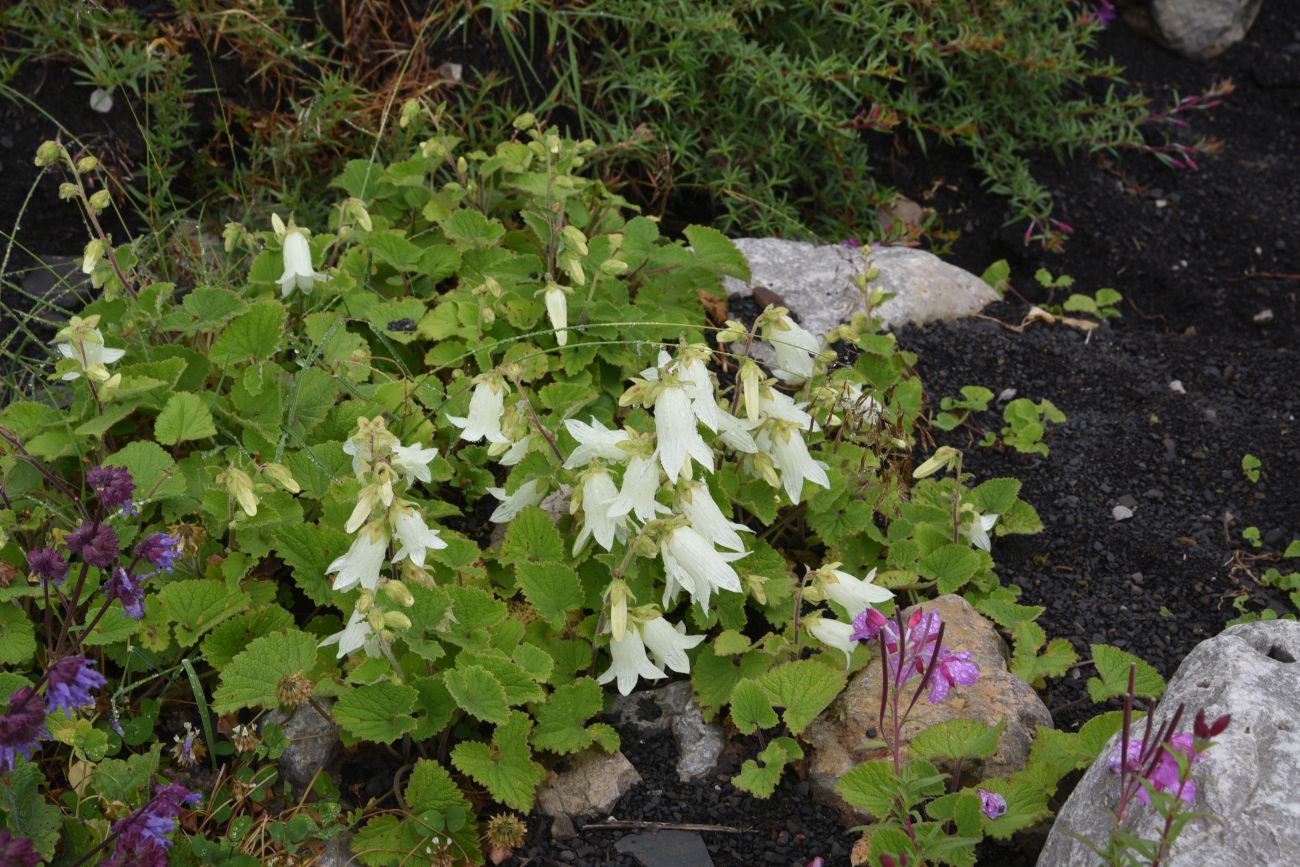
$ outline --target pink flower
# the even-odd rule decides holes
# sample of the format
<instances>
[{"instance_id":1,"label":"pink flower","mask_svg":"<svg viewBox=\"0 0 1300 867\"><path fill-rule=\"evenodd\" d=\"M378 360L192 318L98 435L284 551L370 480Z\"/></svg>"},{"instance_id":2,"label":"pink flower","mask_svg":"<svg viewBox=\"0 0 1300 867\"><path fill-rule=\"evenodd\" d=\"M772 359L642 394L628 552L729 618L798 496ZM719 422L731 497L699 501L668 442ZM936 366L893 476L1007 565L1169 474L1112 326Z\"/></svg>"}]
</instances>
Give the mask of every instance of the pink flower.
<instances>
[{"instance_id":1,"label":"pink flower","mask_svg":"<svg viewBox=\"0 0 1300 867\"><path fill-rule=\"evenodd\" d=\"M981 800L981 809L989 819L997 819L1006 813L1007 807L1005 798L1001 795L981 787L976 790Z\"/></svg>"},{"instance_id":2,"label":"pink flower","mask_svg":"<svg viewBox=\"0 0 1300 867\"><path fill-rule=\"evenodd\" d=\"M1193 735L1182 733L1171 736L1166 744L1161 745L1159 755L1154 764L1146 774L1146 778L1156 792L1171 792L1187 803L1194 801L1196 794L1196 783L1189 779L1181 783L1176 753L1181 753L1189 765L1203 761L1203 756L1194 749ZM1137 766L1142 754L1141 742L1130 741L1128 745L1128 759L1125 763L1131 771L1142 771ZM1118 773L1121 769L1120 750L1118 744L1108 759L1108 766L1112 772ZM1143 786L1136 795L1142 803L1150 804L1150 797L1147 787Z\"/></svg>"},{"instance_id":3,"label":"pink flower","mask_svg":"<svg viewBox=\"0 0 1300 867\"><path fill-rule=\"evenodd\" d=\"M977 682L980 674L978 666L970 661L970 651L964 651L955 653L942 648L930 678L930 689L928 700L930 704L937 704L945 698L952 686L972 685Z\"/></svg>"}]
</instances>

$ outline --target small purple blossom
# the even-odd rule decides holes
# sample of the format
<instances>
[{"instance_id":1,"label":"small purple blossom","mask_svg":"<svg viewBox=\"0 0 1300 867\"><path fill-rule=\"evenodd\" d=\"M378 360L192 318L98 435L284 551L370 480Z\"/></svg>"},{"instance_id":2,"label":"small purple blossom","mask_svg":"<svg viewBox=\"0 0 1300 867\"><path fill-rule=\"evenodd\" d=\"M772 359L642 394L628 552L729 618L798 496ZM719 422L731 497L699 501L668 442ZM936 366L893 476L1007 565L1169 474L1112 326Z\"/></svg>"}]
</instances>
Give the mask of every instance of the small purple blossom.
<instances>
[{"instance_id":1,"label":"small purple blossom","mask_svg":"<svg viewBox=\"0 0 1300 867\"><path fill-rule=\"evenodd\" d=\"M120 543L114 530L106 524L88 522L83 524L67 535L65 541L70 552L81 557L88 564L104 569L112 565L120 550Z\"/></svg>"},{"instance_id":2,"label":"small purple blossom","mask_svg":"<svg viewBox=\"0 0 1300 867\"><path fill-rule=\"evenodd\" d=\"M155 567L155 573L159 571L169 573L173 571L175 561L179 558L181 551L181 543L179 539L164 533L152 533L139 543L135 549L136 556Z\"/></svg>"},{"instance_id":3,"label":"small purple blossom","mask_svg":"<svg viewBox=\"0 0 1300 867\"><path fill-rule=\"evenodd\" d=\"M34 549L28 553L27 558L29 568L32 573L56 586L61 585L68 572L68 565L65 559L53 549L47 547Z\"/></svg>"},{"instance_id":4,"label":"small purple blossom","mask_svg":"<svg viewBox=\"0 0 1300 867\"><path fill-rule=\"evenodd\" d=\"M124 609L124 616L137 620L143 619L144 614L142 582L138 576L133 576L120 566L114 570L113 574L104 586L104 592L110 601L115 599L121 601Z\"/></svg>"},{"instance_id":5,"label":"small purple blossom","mask_svg":"<svg viewBox=\"0 0 1300 867\"><path fill-rule=\"evenodd\" d=\"M167 850L173 843L168 837L175 829L182 805L197 803L200 796L176 784L160 784L155 787L153 799L144 807L114 824L113 833L117 836L113 856L101 863L115 867L164 867L167 863Z\"/></svg>"},{"instance_id":6,"label":"small purple blossom","mask_svg":"<svg viewBox=\"0 0 1300 867\"><path fill-rule=\"evenodd\" d=\"M63 710L66 716L71 717L75 709L95 703L92 691L106 685L106 679L102 674L94 670L94 661L78 655L63 657L50 667L46 690L46 694L50 707L50 711Z\"/></svg>"},{"instance_id":7,"label":"small purple blossom","mask_svg":"<svg viewBox=\"0 0 1300 867\"><path fill-rule=\"evenodd\" d=\"M14 837L8 829L0 829L0 863L12 867L38 867L42 860L33 849L32 841L28 838Z\"/></svg>"},{"instance_id":8,"label":"small purple blossom","mask_svg":"<svg viewBox=\"0 0 1300 867\"><path fill-rule=\"evenodd\" d=\"M980 787L976 789L981 801L981 808L984 814L990 819L997 819L1006 813L1007 807L1005 799L1002 795Z\"/></svg>"},{"instance_id":9,"label":"small purple blossom","mask_svg":"<svg viewBox=\"0 0 1300 867\"><path fill-rule=\"evenodd\" d=\"M1192 765L1203 760L1203 756L1195 750L1192 734L1181 733L1171 736L1167 743L1163 744L1153 766L1144 775L1156 792L1171 792L1187 803L1194 801L1196 794L1196 783L1190 779L1180 782L1179 766L1175 753L1179 753ZM1131 772L1140 773L1143 769L1136 767L1142 756L1142 744L1131 740L1128 745L1128 760L1124 763ZM1119 773L1121 769L1121 751L1118 744L1108 758L1108 767L1112 772ZM1143 786L1137 793L1138 799L1145 804L1150 804L1150 796L1147 787Z\"/></svg>"},{"instance_id":10,"label":"small purple blossom","mask_svg":"<svg viewBox=\"0 0 1300 867\"><path fill-rule=\"evenodd\" d=\"M945 698L952 686L965 686L974 684L978 681L980 674L978 666L970 660L970 651L952 652L942 647L930 679L930 689L928 700L930 704L937 704Z\"/></svg>"},{"instance_id":11,"label":"small purple blossom","mask_svg":"<svg viewBox=\"0 0 1300 867\"><path fill-rule=\"evenodd\" d=\"M101 466L91 469L87 474L87 481L94 490L101 506L106 513L130 503L135 490L135 483L129 471L122 467Z\"/></svg>"},{"instance_id":12,"label":"small purple blossom","mask_svg":"<svg viewBox=\"0 0 1300 867\"><path fill-rule=\"evenodd\" d=\"M19 689L11 694L7 712L0 715L0 766L12 771L17 755L29 760L32 753L39 749L39 740L48 736L44 723L47 707L45 699L36 693L33 687L27 686Z\"/></svg>"}]
</instances>

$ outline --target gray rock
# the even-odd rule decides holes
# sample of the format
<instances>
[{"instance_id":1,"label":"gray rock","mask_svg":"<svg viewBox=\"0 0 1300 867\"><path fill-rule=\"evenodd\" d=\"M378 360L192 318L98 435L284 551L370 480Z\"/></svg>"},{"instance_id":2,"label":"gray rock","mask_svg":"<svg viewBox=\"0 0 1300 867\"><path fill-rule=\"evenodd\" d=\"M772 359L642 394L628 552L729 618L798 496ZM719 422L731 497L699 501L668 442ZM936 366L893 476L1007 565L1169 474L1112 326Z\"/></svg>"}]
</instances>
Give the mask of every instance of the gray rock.
<instances>
[{"instance_id":1,"label":"gray rock","mask_svg":"<svg viewBox=\"0 0 1300 867\"><path fill-rule=\"evenodd\" d=\"M1253 23L1262 4L1262 0L1150 0L1144 4L1130 0L1119 7L1125 23L1162 45L1190 58L1208 59L1221 53L1244 37Z\"/></svg>"},{"instance_id":2,"label":"gray rock","mask_svg":"<svg viewBox=\"0 0 1300 867\"><path fill-rule=\"evenodd\" d=\"M537 794L537 806L541 812L554 818L570 818L585 815L608 815L621 796L632 786L641 781L641 776L621 752L606 753L596 748L590 748L571 759L570 769L543 783Z\"/></svg>"},{"instance_id":3,"label":"gray rock","mask_svg":"<svg viewBox=\"0 0 1300 867\"><path fill-rule=\"evenodd\" d=\"M352 856L351 849L352 833L346 832L326 842L323 849L314 862L317 867L350 867L358 863Z\"/></svg>"},{"instance_id":4,"label":"gray rock","mask_svg":"<svg viewBox=\"0 0 1300 867\"><path fill-rule=\"evenodd\" d=\"M751 266L752 278L748 285L728 276L722 279L728 295L750 296L757 285L778 294L806 330L820 337L865 308L865 300L852 279L862 273L867 257L880 274L871 285L896 295L875 310L887 327L969 316L997 298L996 293L978 277L945 262L928 252L900 247L864 250L835 245L818 246L808 243L769 238L763 239L744 238L734 241Z\"/></svg>"},{"instance_id":5,"label":"gray rock","mask_svg":"<svg viewBox=\"0 0 1300 867\"><path fill-rule=\"evenodd\" d=\"M21 286L24 293L42 305L37 307L32 314L50 321L61 321L66 318L66 309L80 307L83 302L78 296L82 291L90 292L90 277L82 273L74 257L54 255L37 256L37 261L22 277Z\"/></svg>"},{"instance_id":6,"label":"gray rock","mask_svg":"<svg viewBox=\"0 0 1300 867\"><path fill-rule=\"evenodd\" d=\"M1300 622L1279 620L1237 625L1199 644L1185 659L1168 685L1156 719L1166 720L1181 702L1186 706L1183 729L1189 730L1196 710L1203 709L1209 721L1229 712L1233 720L1195 769L1196 799L1188 808L1218 817L1191 820L1176 842L1166 867L1200 867L1204 865L1295 865L1300 847L1300 800L1295 795L1295 781L1300 773L1300 693L1295 688L1300 676ZM1059 814L1038 862L1039 867L1083 867L1102 863L1072 833L1102 844L1108 837L1118 789L1117 777L1105 765L1115 742L1111 743L1082 779ZM1158 817L1140 803L1132 814L1132 829L1146 840L1158 835Z\"/></svg>"},{"instance_id":7,"label":"gray rock","mask_svg":"<svg viewBox=\"0 0 1300 867\"><path fill-rule=\"evenodd\" d=\"M289 743L278 761L281 776L298 790L306 788L319 773L330 774L341 753L341 744L336 726L318 712L311 702L300 706L288 719L282 711L274 711L267 716L264 724L281 723ZM316 699L327 712L333 704L329 699Z\"/></svg>"},{"instance_id":8,"label":"gray rock","mask_svg":"<svg viewBox=\"0 0 1300 867\"><path fill-rule=\"evenodd\" d=\"M664 830L626 836L618 840L614 847L620 852L634 856L643 867L713 867L713 863L703 839L698 833L675 830Z\"/></svg>"},{"instance_id":9,"label":"gray rock","mask_svg":"<svg viewBox=\"0 0 1300 867\"><path fill-rule=\"evenodd\" d=\"M995 754L981 761L964 763L961 767L961 784L968 785L992 777L1009 775L1025 767L1039 726L1051 728L1051 715L1031 685L1008 672L1006 647L992 623L975 611L963 597L947 594L921 606L925 612L937 612L946 625L944 645L955 651L969 651L981 674L974 685L954 687L944 701L931 705L923 698L917 702L901 731L904 749L918 733L935 724L958 718L974 720L990 727L1006 722ZM863 745L878 739L877 727L880 704L880 667L877 661L862 669L830 707L806 728L802 739L808 744L808 779L814 795L837 806L850 822L864 821L868 815L843 802L833 790L840 777L862 761L884 759L890 754L887 749L867 749ZM940 762L940 770L950 774L955 768Z\"/></svg>"},{"instance_id":10,"label":"gray rock","mask_svg":"<svg viewBox=\"0 0 1300 867\"><path fill-rule=\"evenodd\" d=\"M676 768L679 778L685 782L703 778L712 772L725 745L721 728L716 724L704 722L702 713L694 701L690 682L682 680L654 689L635 692L628 696L619 696L614 699L612 710L620 725L633 728L643 735L671 730L679 748L679 758Z\"/></svg>"}]
</instances>

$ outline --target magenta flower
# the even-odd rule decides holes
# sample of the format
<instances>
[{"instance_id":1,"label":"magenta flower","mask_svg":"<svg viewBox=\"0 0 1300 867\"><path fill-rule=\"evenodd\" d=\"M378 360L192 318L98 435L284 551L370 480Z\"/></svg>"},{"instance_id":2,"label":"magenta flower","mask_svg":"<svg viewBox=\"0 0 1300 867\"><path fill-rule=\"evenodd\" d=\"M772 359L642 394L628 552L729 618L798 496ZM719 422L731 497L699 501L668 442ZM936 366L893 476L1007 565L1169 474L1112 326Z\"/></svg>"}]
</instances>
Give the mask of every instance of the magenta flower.
<instances>
[{"instance_id":1,"label":"magenta flower","mask_svg":"<svg viewBox=\"0 0 1300 867\"><path fill-rule=\"evenodd\" d=\"M945 698L952 686L972 685L978 681L980 673L977 665L970 661L970 651L952 652L943 647L930 677L930 689L928 700L930 704L937 704Z\"/></svg>"},{"instance_id":2,"label":"magenta flower","mask_svg":"<svg viewBox=\"0 0 1300 867\"><path fill-rule=\"evenodd\" d=\"M10 697L7 713L0 714L0 766L12 771L17 755L29 760L32 753L39 749L39 740L48 736L44 723L47 708L45 699L36 693L32 686L17 689Z\"/></svg>"},{"instance_id":3,"label":"magenta flower","mask_svg":"<svg viewBox=\"0 0 1300 867\"><path fill-rule=\"evenodd\" d=\"M984 814L990 819L997 819L1006 813L1007 807L1005 799L1002 795L980 787L976 791L981 800L981 808Z\"/></svg>"},{"instance_id":4,"label":"magenta flower","mask_svg":"<svg viewBox=\"0 0 1300 867\"><path fill-rule=\"evenodd\" d=\"M68 572L68 565L62 556L49 547L31 550L27 555L28 565L31 573L57 586L62 584Z\"/></svg>"},{"instance_id":5,"label":"magenta flower","mask_svg":"<svg viewBox=\"0 0 1300 867\"><path fill-rule=\"evenodd\" d=\"M1145 774L1146 779L1156 792L1171 792L1188 804L1195 800L1196 786L1193 780L1180 781L1178 763L1175 753L1181 753L1190 765L1203 761L1203 756L1195 750L1192 734L1181 733L1173 735L1166 744L1161 745L1159 755L1152 766ZM1141 772L1137 765L1141 758L1142 748L1140 743L1131 740L1128 745L1128 759L1125 763L1131 772ZM1112 772L1119 773L1121 769L1120 749L1117 744L1108 759L1108 767ZM1150 797L1147 787L1143 786L1136 794L1141 803L1150 804Z\"/></svg>"},{"instance_id":6,"label":"magenta flower","mask_svg":"<svg viewBox=\"0 0 1300 867\"><path fill-rule=\"evenodd\" d=\"M94 661L78 655L63 657L50 668L46 691L46 696L50 706L49 711L63 710L66 716L71 717L76 708L94 704L93 690L104 686L106 682L105 676L94 670Z\"/></svg>"},{"instance_id":7,"label":"magenta flower","mask_svg":"<svg viewBox=\"0 0 1300 867\"><path fill-rule=\"evenodd\" d=\"M897 630L891 621L874 608L867 608L852 620L853 631L851 635L851 640L858 641L873 641L882 629L887 629L894 636L894 644L896 645Z\"/></svg>"},{"instance_id":8,"label":"magenta flower","mask_svg":"<svg viewBox=\"0 0 1300 867\"><path fill-rule=\"evenodd\" d=\"M167 849L173 844L168 837L175 829L182 805L196 803L200 796L176 784L156 785L154 798L144 807L114 824L112 831L117 836L113 856L101 863L107 867L167 867Z\"/></svg>"},{"instance_id":9,"label":"magenta flower","mask_svg":"<svg viewBox=\"0 0 1300 867\"><path fill-rule=\"evenodd\" d=\"M91 469L87 474L87 481L94 490L101 506L105 512L124 507L129 507L135 490L135 484L129 471L120 467L101 466Z\"/></svg>"},{"instance_id":10,"label":"magenta flower","mask_svg":"<svg viewBox=\"0 0 1300 867\"><path fill-rule=\"evenodd\" d=\"M42 861L34 850L30 839L14 837L8 829L0 829L0 864L9 865L13 867L37 867Z\"/></svg>"},{"instance_id":11,"label":"magenta flower","mask_svg":"<svg viewBox=\"0 0 1300 867\"><path fill-rule=\"evenodd\" d=\"M110 579L105 583L104 588L105 595L110 601L116 599L122 602L124 610L124 616L137 620L143 619L144 614L143 597L144 593L140 578L129 573L119 565L114 571Z\"/></svg>"},{"instance_id":12,"label":"magenta flower","mask_svg":"<svg viewBox=\"0 0 1300 867\"><path fill-rule=\"evenodd\" d=\"M70 552L81 557L88 564L104 569L112 565L120 550L120 544L114 530L105 524L95 523L84 523L66 536L65 541Z\"/></svg>"}]
</instances>

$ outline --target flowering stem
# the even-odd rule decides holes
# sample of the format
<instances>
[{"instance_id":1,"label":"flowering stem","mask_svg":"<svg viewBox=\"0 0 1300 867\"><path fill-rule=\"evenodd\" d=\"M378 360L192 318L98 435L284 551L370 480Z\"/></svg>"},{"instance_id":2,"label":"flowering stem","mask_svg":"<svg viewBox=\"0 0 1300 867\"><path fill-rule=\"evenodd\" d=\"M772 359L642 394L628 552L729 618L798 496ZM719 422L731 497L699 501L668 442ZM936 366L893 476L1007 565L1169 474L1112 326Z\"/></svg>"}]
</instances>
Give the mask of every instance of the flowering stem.
<instances>
[{"instance_id":1,"label":"flowering stem","mask_svg":"<svg viewBox=\"0 0 1300 867\"><path fill-rule=\"evenodd\" d=\"M565 462L565 457L559 449L554 437L542 424L537 414L530 398L522 385L518 375L510 377L519 393L523 398L528 409L533 424L545 440L558 461L562 464Z\"/></svg>"},{"instance_id":2,"label":"flowering stem","mask_svg":"<svg viewBox=\"0 0 1300 867\"><path fill-rule=\"evenodd\" d=\"M55 654L62 650L72 621L74 617L88 573L90 565L83 560L73 591L69 598L59 636L55 645Z\"/></svg>"}]
</instances>

